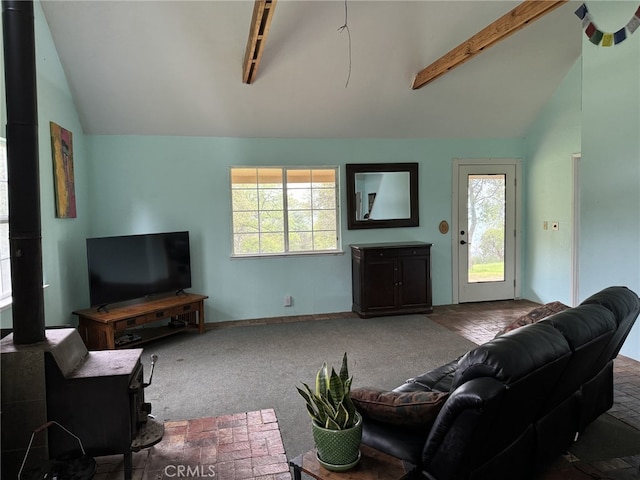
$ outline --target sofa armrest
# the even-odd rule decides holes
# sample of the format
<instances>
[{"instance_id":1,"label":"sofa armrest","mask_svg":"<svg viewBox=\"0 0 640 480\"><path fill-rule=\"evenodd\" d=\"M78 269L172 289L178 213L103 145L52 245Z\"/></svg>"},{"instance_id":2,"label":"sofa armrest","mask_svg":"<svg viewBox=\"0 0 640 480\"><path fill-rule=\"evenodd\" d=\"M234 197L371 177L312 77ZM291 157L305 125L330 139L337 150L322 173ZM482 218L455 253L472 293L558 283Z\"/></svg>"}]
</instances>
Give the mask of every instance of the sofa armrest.
<instances>
[{"instance_id":1,"label":"sofa armrest","mask_svg":"<svg viewBox=\"0 0 640 480\"><path fill-rule=\"evenodd\" d=\"M470 456L481 455L481 444L476 443L480 434L491 435L490 424L495 414L499 414L499 406L506 390L505 384L487 376L470 380L459 387L452 393L440 412L430 431L422 453L421 463L423 468L437 478L449 478L452 474L452 468L457 472L472 468L474 462L470 460ZM475 448L469 448L473 441Z\"/></svg>"}]
</instances>

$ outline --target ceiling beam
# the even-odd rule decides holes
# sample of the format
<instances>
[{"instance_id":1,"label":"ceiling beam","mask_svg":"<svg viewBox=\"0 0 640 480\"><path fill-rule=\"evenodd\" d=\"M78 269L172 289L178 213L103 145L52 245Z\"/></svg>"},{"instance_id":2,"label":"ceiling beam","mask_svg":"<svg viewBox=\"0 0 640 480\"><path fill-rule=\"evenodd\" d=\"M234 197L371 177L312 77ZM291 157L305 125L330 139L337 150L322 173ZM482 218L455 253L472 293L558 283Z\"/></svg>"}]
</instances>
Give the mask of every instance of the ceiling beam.
<instances>
[{"instance_id":1,"label":"ceiling beam","mask_svg":"<svg viewBox=\"0 0 640 480\"><path fill-rule=\"evenodd\" d=\"M253 14L243 64L243 83L250 84L254 81L261 59L277 0L255 0Z\"/></svg>"},{"instance_id":2,"label":"ceiling beam","mask_svg":"<svg viewBox=\"0 0 640 480\"><path fill-rule=\"evenodd\" d=\"M525 1L468 39L416 74L411 88L415 90L420 88L474 57L486 49L496 44L521 29L567 2L569 0L525 0Z\"/></svg>"}]
</instances>

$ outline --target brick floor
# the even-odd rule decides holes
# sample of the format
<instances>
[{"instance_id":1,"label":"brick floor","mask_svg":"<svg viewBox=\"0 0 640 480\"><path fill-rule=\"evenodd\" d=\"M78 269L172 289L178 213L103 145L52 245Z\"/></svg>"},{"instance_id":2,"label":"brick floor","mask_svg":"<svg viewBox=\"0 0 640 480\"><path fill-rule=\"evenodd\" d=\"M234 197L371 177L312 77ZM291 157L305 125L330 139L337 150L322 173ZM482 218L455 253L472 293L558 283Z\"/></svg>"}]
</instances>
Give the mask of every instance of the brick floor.
<instances>
[{"instance_id":1,"label":"brick floor","mask_svg":"<svg viewBox=\"0 0 640 480\"><path fill-rule=\"evenodd\" d=\"M190 420L165 422L165 434L162 441L155 446L134 454L133 480L160 480L182 478L229 480L255 479L260 480L292 480L276 416L273 409L256 411L223 416L202 418ZM98 468L95 480L121 480L124 474L122 454L97 458Z\"/></svg>"}]
</instances>

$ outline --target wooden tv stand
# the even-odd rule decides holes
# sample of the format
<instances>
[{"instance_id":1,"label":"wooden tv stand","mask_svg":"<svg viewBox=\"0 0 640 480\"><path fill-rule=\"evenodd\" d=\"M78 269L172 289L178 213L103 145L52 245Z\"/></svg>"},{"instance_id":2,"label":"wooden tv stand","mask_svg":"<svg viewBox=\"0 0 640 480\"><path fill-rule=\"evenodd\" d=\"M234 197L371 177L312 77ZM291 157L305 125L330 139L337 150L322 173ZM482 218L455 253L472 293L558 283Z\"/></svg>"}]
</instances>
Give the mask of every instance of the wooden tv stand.
<instances>
[{"instance_id":1,"label":"wooden tv stand","mask_svg":"<svg viewBox=\"0 0 640 480\"><path fill-rule=\"evenodd\" d=\"M103 350L119 348L129 348L144 342L184 331L198 329L199 333L204 333L204 301L208 296L196 294L184 294L167 296L160 298L143 300L133 303L115 305L104 309L91 308L72 312L79 317L78 331L89 350ZM183 321L186 326L173 328L167 325L149 328L139 328L144 325L164 319ZM117 342L118 338L122 337L127 334L135 335L137 340L126 342Z\"/></svg>"}]
</instances>

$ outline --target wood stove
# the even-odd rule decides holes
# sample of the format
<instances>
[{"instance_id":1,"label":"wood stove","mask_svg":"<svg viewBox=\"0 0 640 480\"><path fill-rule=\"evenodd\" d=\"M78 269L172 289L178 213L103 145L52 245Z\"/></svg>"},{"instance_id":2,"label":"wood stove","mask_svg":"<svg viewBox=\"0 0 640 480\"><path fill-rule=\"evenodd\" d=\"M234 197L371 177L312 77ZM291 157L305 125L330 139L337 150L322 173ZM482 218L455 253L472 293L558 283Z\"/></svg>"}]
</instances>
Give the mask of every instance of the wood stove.
<instances>
[{"instance_id":1,"label":"wood stove","mask_svg":"<svg viewBox=\"0 0 640 480\"><path fill-rule=\"evenodd\" d=\"M163 426L150 418L151 404L144 401L144 389L143 366L140 360L143 350L139 349L88 352L83 362L69 374L64 376L51 352L45 355L46 398L48 419L56 421L65 426L82 440L88 455L97 456L116 454L124 454L125 478L131 478L132 468L132 451L151 446L162 439ZM59 430L49 430L49 456L54 459L78 449L77 443Z\"/></svg>"},{"instance_id":2,"label":"wood stove","mask_svg":"<svg viewBox=\"0 0 640 480\"><path fill-rule=\"evenodd\" d=\"M27 346L15 346L9 336L0 342L3 358L3 387L14 385L19 388L30 380L24 376L24 361L20 359L27 356L33 366L28 368L33 372L42 365L43 375L34 375L43 379L44 407L28 415L55 421L72 432L81 440L87 455L96 456L124 454L125 478L130 479L132 475L132 452L154 445L162 439L164 426L150 417L151 405L144 400L144 388L151 383L144 383L143 368L141 361L142 349L126 349L89 352L76 329L47 330L47 341ZM79 454L77 441L60 429L47 429L46 458L54 459L67 455ZM2 422L2 438L26 439L34 428L27 432L6 430L11 427L11 422ZM3 402L3 409L6 413L23 411L23 406ZM27 445L25 439L12 446L23 458ZM3 457L3 475L11 471L16 471L17 459L11 469L7 470ZM14 427L24 430L27 425L17 425ZM14 355L22 356L12 361ZM42 357L42 361L32 361ZM6 448L3 443L3 456Z\"/></svg>"}]
</instances>

